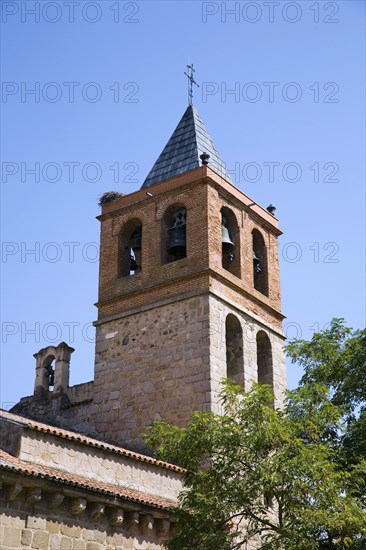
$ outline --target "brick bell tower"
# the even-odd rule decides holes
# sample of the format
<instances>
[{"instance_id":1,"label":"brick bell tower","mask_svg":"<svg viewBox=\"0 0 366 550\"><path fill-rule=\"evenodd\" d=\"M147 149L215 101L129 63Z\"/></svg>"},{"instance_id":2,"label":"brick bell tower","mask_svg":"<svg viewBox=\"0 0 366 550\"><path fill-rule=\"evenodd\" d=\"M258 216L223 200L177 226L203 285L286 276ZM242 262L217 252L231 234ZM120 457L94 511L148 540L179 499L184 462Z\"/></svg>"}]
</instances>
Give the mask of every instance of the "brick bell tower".
<instances>
[{"instance_id":1,"label":"brick bell tower","mask_svg":"<svg viewBox=\"0 0 366 550\"><path fill-rule=\"evenodd\" d=\"M222 379L230 377L247 390L253 381L271 384L278 402L286 385L280 305L280 285L277 238L281 234L276 217L253 201L233 185L221 159L196 109L190 104L140 190L108 202L102 200L99 292L96 328L96 354L94 387L95 429L104 437L136 449L143 449L141 435L154 420L162 418L183 426L194 410L216 410Z\"/></svg>"}]
</instances>

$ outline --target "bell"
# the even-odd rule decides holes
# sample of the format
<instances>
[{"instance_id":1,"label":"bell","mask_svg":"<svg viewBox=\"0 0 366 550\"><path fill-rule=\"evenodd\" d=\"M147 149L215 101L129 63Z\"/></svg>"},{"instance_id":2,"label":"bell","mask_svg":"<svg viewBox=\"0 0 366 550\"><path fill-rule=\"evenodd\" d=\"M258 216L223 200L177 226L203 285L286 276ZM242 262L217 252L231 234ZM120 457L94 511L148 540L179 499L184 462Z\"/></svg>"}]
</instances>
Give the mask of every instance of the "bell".
<instances>
[{"instance_id":1,"label":"bell","mask_svg":"<svg viewBox=\"0 0 366 550\"><path fill-rule=\"evenodd\" d=\"M130 259L130 271L135 271L141 267L137 264L137 263L134 257L131 254Z\"/></svg>"},{"instance_id":2,"label":"bell","mask_svg":"<svg viewBox=\"0 0 366 550\"><path fill-rule=\"evenodd\" d=\"M49 375L49 386L54 386L54 374L55 376L54 370L52 370Z\"/></svg>"},{"instance_id":3,"label":"bell","mask_svg":"<svg viewBox=\"0 0 366 550\"><path fill-rule=\"evenodd\" d=\"M262 270L260 266L260 261L258 257L256 255L254 249L253 252L253 256L254 272L257 274L261 273Z\"/></svg>"},{"instance_id":4,"label":"bell","mask_svg":"<svg viewBox=\"0 0 366 550\"><path fill-rule=\"evenodd\" d=\"M142 234L141 227L138 227L133 233L131 237L131 247L133 251L139 251L141 250L141 246Z\"/></svg>"},{"instance_id":5,"label":"bell","mask_svg":"<svg viewBox=\"0 0 366 550\"><path fill-rule=\"evenodd\" d=\"M177 227L171 227L168 231L168 243L167 250L169 254L177 258L181 258L185 257L186 253L186 235L185 224Z\"/></svg>"},{"instance_id":6,"label":"bell","mask_svg":"<svg viewBox=\"0 0 366 550\"><path fill-rule=\"evenodd\" d=\"M224 254L230 253L234 251L235 246L233 242L231 240L228 229L223 224L222 226L222 249Z\"/></svg>"},{"instance_id":7,"label":"bell","mask_svg":"<svg viewBox=\"0 0 366 550\"><path fill-rule=\"evenodd\" d=\"M47 366L46 368L48 380L48 386L50 387L54 386L54 380L55 372L51 365Z\"/></svg>"}]
</instances>

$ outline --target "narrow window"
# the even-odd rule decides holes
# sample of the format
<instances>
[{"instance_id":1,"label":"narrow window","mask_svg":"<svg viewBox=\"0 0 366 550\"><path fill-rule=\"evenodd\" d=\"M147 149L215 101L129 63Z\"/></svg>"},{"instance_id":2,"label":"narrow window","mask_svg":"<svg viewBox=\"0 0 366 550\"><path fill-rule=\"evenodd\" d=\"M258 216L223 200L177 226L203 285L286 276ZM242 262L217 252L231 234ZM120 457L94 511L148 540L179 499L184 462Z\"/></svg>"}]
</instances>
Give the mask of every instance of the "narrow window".
<instances>
[{"instance_id":1,"label":"narrow window","mask_svg":"<svg viewBox=\"0 0 366 550\"><path fill-rule=\"evenodd\" d=\"M270 385L273 390L273 374L272 353L271 344L268 335L263 331L259 331L256 336L257 350L257 361L258 383Z\"/></svg>"},{"instance_id":2,"label":"narrow window","mask_svg":"<svg viewBox=\"0 0 366 550\"><path fill-rule=\"evenodd\" d=\"M187 241L186 237L187 215L186 207L179 205L170 206L163 217L162 238L162 264L173 262L186 257L187 255Z\"/></svg>"},{"instance_id":3,"label":"narrow window","mask_svg":"<svg viewBox=\"0 0 366 550\"><path fill-rule=\"evenodd\" d=\"M236 276L240 278L241 277L240 262L240 232L236 217L232 210L224 206L221 210L221 224L222 246L222 267Z\"/></svg>"},{"instance_id":4,"label":"narrow window","mask_svg":"<svg viewBox=\"0 0 366 550\"><path fill-rule=\"evenodd\" d=\"M267 252L263 236L258 230L254 229L252 232L253 250L253 274L254 288L264 294L268 296L268 271Z\"/></svg>"},{"instance_id":5,"label":"narrow window","mask_svg":"<svg viewBox=\"0 0 366 550\"><path fill-rule=\"evenodd\" d=\"M124 277L136 274L140 272L142 268L142 225L139 219L134 219L127 222L120 232L119 241L118 270L118 277Z\"/></svg>"},{"instance_id":6,"label":"narrow window","mask_svg":"<svg viewBox=\"0 0 366 550\"><path fill-rule=\"evenodd\" d=\"M243 348L243 331L239 320L233 314L227 314L225 326L226 351L227 378L231 379L237 384L244 388L244 371Z\"/></svg>"}]
</instances>

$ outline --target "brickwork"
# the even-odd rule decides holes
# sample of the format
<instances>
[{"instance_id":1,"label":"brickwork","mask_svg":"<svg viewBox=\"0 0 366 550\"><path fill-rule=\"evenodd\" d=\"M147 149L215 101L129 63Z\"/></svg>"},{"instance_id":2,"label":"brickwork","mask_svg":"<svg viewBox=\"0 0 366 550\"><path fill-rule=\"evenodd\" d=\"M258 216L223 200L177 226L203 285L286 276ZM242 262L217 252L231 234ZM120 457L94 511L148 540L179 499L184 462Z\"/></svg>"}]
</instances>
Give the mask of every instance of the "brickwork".
<instances>
[{"instance_id":1,"label":"brickwork","mask_svg":"<svg viewBox=\"0 0 366 550\"><path fill-rule=\"evenodd\" d=\"M237 191L234 196L211 178L194 180L178 189L172 179L170 191L166 182L155 187L152 197L141 196L137 202L131 194L131 205L128 201L128 196L116 201L113 212L109 204L103 211L107 210L101 217L101 246L98 314L99 319L137 306L147 301L152 302L173 292L168 286L180 285L178 292L182 292L184 283L191 289L202 282L202 274L209 270L238 286L251 297L276 311L280 310L280 293L277 237L280 233L275 225L271 225L266 216L260 217L257 211L250 209L246 203L244 195ZM187 210L187 258L168 264L161 264L161 243L166 242L162 235L163 227L162 220L165 211L173 204L182 204ZM132 219L138 218L142 223L142 269L140 274L118 278L118 251L119 235L124 226ZM223 207L230 209L237 221L240 232L240 247L234 252L241 257L240 277L234 275L222 267L221 238L221 211ZM269 297L254 289L253 279L252 242L252 232L254 228L260 231L265 241L268 255L269 275ZM164 192L159 193L160 186Z\"/></svg>"},{"instance_id":2,"label":"brickwork","mask_svg":"<svg viewBox=\"0 0 366 550\"><path fill-rule=\"evenodd\" d=\"M210 184L208 195L208 224L210 263L210 267L214 272L219 274L230 282L238 286L246 293L248 298L252 297L275 310L280 310L280 291L277 236L279 232L271 230L269 224L259 218L257 214L232 197L228 197L219 187ZM240 251L235 250L234 254L241 254L241 274L238 278L222 267L221 254L221 228L220 211L223 206L229 208L235 215L240 231ZM269 283L269 297L265 296L254 288L253 279L253 259L252 232L253 228L259 230L264 238L268 254L268 261L269 271L268 275Z\"/></svg>"},{"instance_id":3,"label":"brickwork","mask_svg":"<svg viewBox=\"0 0 366 550\"><path fill-rule=\"evenodd\" d=\"M238 285L233 283L231 284L222 284L222 280L213 276L210 279L210 290L215 294L221 297L226 301L235 303L240 308L263 320L265 322L276 327L277 330L281 331L283 315L276 310L272 310L267 307L262 300L254 301L254 291L251 296L238 287Z\"/></svg>"},{"instance_id":4,"label":"brickwork","mask_svg":"<svg viewBox=\"0 0 366 550\"><path fill-rule=\"evenodd\" d=\"M100 302L125 294L169 281L186 274L203 270L207 264L207 224L204 210L201 206L207 203L205 186L199 186L195 183L193 187L177 193L172 192L158 197L146 197L143 201L129 205L118 211L112 216L102 220L101 235L99 289L99 298ZM187 234L187 258L178 262L162 265L160 244L162 237L164 212L174 204L179 204L185 207L188 213ZM141 257L142 267L141 272L136 276L118 277L118 253L119 235L125 224L136 218L140 219L142 224L142 246Z\"/></svg>"},{"instance_id":5,"label":"brickwork","mask_svg":"<svg viewBox=\"0 0 366 550\"><path fill-rule=\"evenodd\" d=\"M113 300L98 304L99 313L98 317L103 320L107 317L115 315L119 316L128 313L135 308L142 310L147 306L156 304L163 300L174 300L176 296L196 291L201 292L208 288L209 282L209 276L206 272L188 276L187 273L187 258L183 258L172 263L164 265L162 270L172 281L153 286L148 286L124 295L118 297ZM129 277L128 282L132 281L136 278L139 279L140 275Z\"/></svg>"}]
</instances>

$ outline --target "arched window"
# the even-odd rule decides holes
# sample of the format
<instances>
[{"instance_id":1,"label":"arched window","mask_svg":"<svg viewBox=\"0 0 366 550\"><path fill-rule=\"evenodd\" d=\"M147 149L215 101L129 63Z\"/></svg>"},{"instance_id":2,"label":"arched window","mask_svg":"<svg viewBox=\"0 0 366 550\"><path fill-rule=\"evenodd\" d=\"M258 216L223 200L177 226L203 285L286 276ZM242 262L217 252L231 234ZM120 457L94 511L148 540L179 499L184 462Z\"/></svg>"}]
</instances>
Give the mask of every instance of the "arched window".
<instances>
[{"instance_id":1,"label":"arched window","mask_svg":"<svg viewBox=\"0 0 366 550\"><path fill-rule=\"evenodd\" d=\"M176 204L169 207L163 216L162 233L161 246L162 244L162 262L163 264L175 261L187 257L187 251L186 229L187 221L187 212L185 206Z\"/></svg>"},{"instance_id":2,"label":"arched window","mask_svg":"<svg viewBox=\"0 0 366 550\"><path fill-rule=\"evenodd\" d=\"M55 377L55 358L53 355L49 355L44 359L43 366L43 372L44 382L43 387L48 388L49 391L53 391L54 387Z\"/></svg>"},{"instance_id":3,"label":"arched window","mask_svg":"<svg viewBox=\"0 0 366 550\"><path fill-rule=\"evenodd\" d=\"M142 225L140 219L132 219L125 224L120 233L119 240L118 269L118 277L124 277L136 274L140 272L142 268Z\"/></svg>"},{"instance_id":4,"label":"arched window","mask_svg":"<svg viewBox=\"0 0 366 550\"><path fill-rule=\"evenodd\" d=\"M253 275L254 287L259 291L268 297L268 271L267 252L263 236L257 229L253 229L252 233L253 249Z\"/></svg>"},{"instance_id":5,"label":"arched window","mask_svg":"<svg viewBox=\"0 0 366 550\"><path fill-rule=\"evenodd\" d=\"M258 383L270 385L273 390L273 372L272 351L271 344L268 335L263 331L259 331L256 336L257 350L257 361Z\"/></svg>"},{"instance_id":6,"label":"arched window","mask_svg":"<svg viewBox=\"0 0 366 550\"><path fill-rule=\"evenodd\" d=\"M222 247L222 267L233 274L240 278L241 277L240 262L240 231L236 217L232 210L224 206L221 210Z\"/></svg>"},{"instance_id":7,"label":"arched window","mask_svg":"<svg viewBox=\"0 0 366 550\"><path fill-rule=\"evenodd\" d=\"M237 384L244 388L244 371L243 348L243 332L239 319L232 314L228 314L226 318L225 327L226 351L227 378L231 379Z\"/></svg>"}]
</instances>

